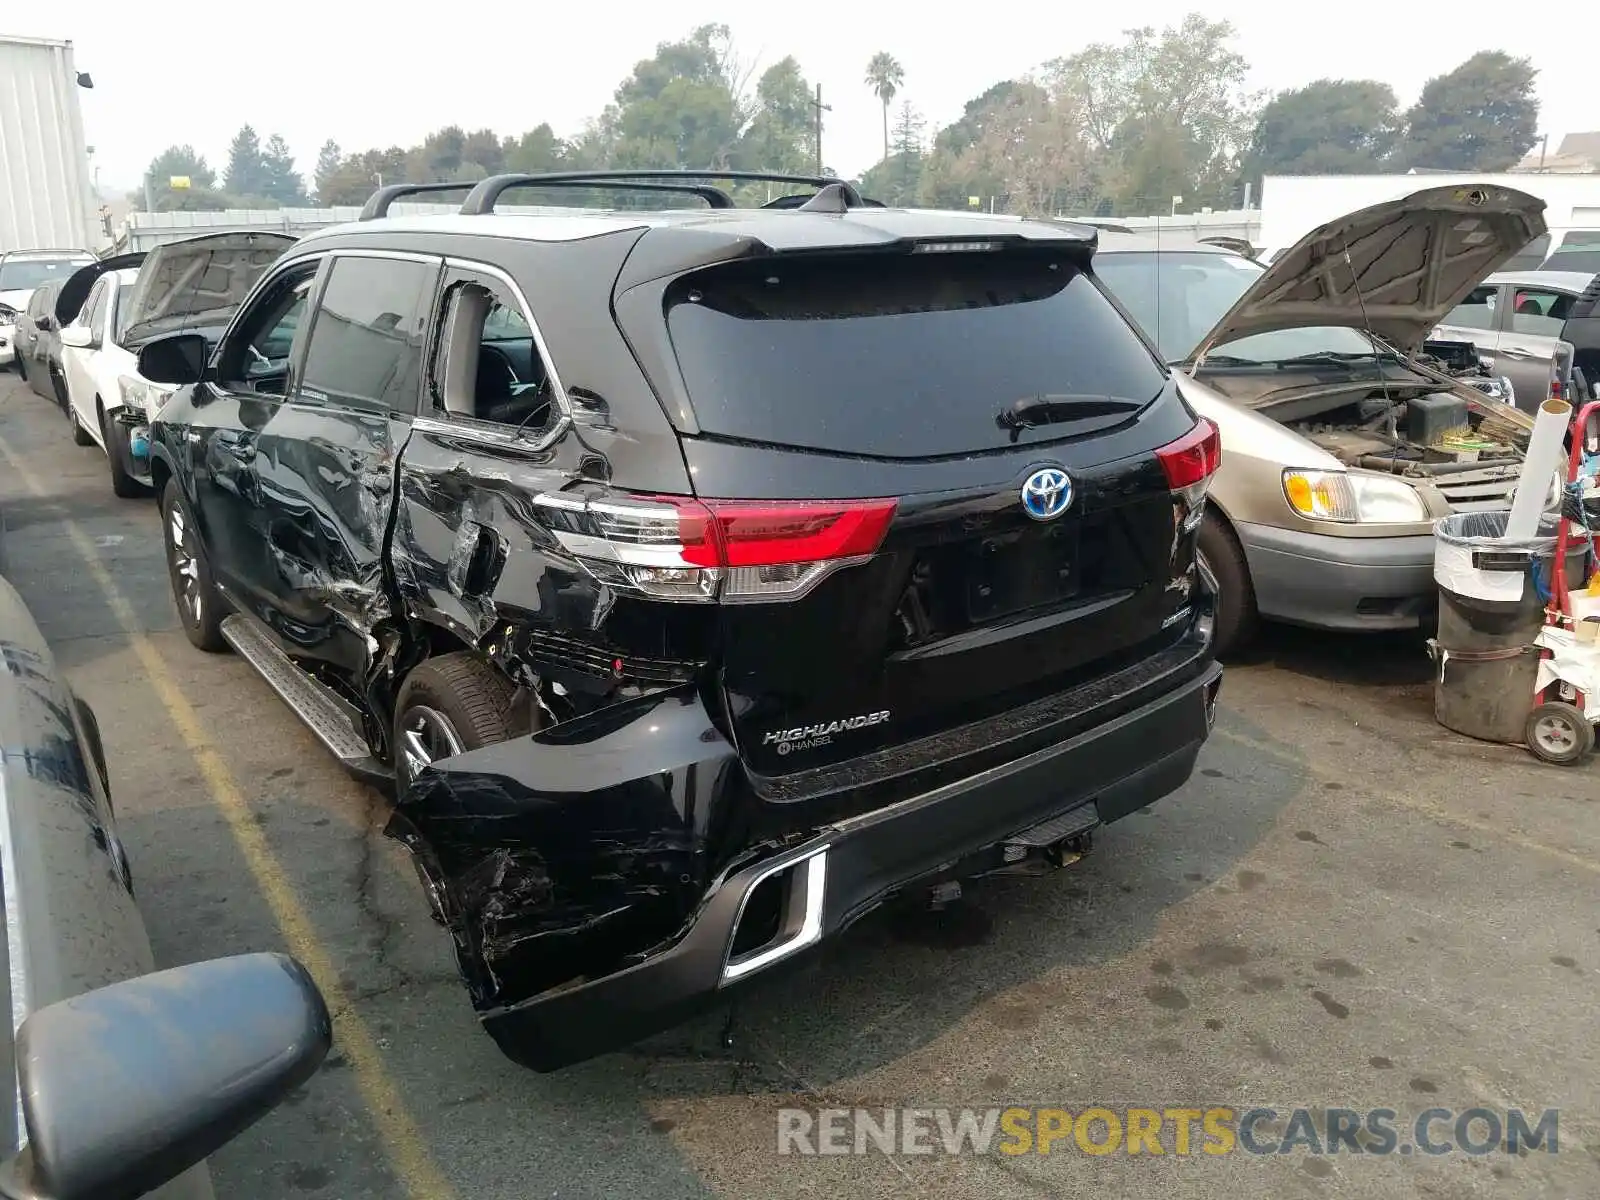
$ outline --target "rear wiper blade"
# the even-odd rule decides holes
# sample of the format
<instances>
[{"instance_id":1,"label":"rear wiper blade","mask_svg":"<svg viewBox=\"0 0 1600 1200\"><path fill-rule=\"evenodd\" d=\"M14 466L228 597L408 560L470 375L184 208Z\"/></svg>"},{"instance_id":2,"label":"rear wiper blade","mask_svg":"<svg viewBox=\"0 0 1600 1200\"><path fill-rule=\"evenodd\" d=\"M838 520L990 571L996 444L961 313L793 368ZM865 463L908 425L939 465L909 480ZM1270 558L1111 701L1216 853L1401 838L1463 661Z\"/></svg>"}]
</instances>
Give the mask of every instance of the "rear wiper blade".
<instances>
[{"instance_id":1,"label":"rear wiper blade","mask_svg":"<svg viewBox=\"0 0 1600 1200\"><path fill-rule=\"evenodd\" d=\"M1000 411L996 419L999 427L1016 430L1050 424L1070 423L1111 416L1121 418L1145 408L1145 402L1105 395L1081 394L1042 394L1020 398Z\"/></svg>"}]
</instances>

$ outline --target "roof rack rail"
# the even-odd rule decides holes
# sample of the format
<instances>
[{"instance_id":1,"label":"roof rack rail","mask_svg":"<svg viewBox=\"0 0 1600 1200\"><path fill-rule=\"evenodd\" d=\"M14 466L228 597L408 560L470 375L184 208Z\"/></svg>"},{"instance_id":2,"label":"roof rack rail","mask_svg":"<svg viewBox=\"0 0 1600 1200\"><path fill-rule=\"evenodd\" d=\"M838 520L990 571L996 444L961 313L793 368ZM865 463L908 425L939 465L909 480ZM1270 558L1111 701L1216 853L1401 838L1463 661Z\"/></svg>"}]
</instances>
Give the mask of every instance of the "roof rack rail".
<instances>
[{"instance_id":1,"label":"roof rack rail","mask_svg":"<svg viewBox=\"0 0 1600 1200\"><path fill-rule=\"evenodd\" d=\"M463 203L459 213L467 215L482 215L492 213L499 198L506 191L525 187L570 188L688 194L698 196L712 208L733 208L735 203L724 191L708 183L651 182L641 178L629 178L626 173L615 174L582 171L529 174L501 174L478 182Z\"/></svg>"},{"instance_id":2,"label":"roof rack rail","mask_svg":"<svg viewBox=\"0 0 1600 1200\"><path fill-rule=\"evenodd\" d=\"M385 185L377 189L363 207L357 219L361 221L380 219L386 216L391 205L397 200L407 196L448 191L469 191L476 186L476 181L453 181L447 182L414 183Z\"/></svg>"},{"instance_id":3,"label":"roof rack rail","mask_svg":"<svg viewBox=\"0 0 1600 1200\"><path fill-rule=\"evenodd\" d=\"M499 175L481 181L472 189L460 209L461 215L483 215L493 213L498 199L505 191L520 187L589 186L604 189L676 192L689 191L699 195L713 208L735 207L727 194L711 184L672 183L676 180L730 180L740 182L772 182L813 186L819 190L832 186L839 187L847 207L860 207L863 199L853 185L837 179L815 176L743 171L642 170L626 169L614 171L581 171L526 175Z\"/></svg>"}]
</instances>

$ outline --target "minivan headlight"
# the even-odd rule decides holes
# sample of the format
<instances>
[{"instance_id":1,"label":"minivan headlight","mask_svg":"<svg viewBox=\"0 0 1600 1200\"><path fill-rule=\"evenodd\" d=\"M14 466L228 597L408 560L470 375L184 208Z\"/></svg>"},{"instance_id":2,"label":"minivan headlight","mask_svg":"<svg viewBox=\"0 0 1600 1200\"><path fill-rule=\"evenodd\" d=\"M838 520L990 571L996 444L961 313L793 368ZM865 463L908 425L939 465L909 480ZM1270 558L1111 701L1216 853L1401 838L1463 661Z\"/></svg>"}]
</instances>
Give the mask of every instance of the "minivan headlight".
<instances>
[{"instance_id":1,"label":"minivan headlight","mask_svg":"<svg viewBox=\"0 0 1600 1200\"><path fill-rule=\"evenodd\" d=\"M1301 516L1315 520L1343 523L1368 523L1399 524L1425 521L1428 516L1426 507L1416 489L1404 481L1379 475L1355 474L1339 471L1285 470L1283 478L1284 494L1291 509Z\"/></svg>"}]
</instances>

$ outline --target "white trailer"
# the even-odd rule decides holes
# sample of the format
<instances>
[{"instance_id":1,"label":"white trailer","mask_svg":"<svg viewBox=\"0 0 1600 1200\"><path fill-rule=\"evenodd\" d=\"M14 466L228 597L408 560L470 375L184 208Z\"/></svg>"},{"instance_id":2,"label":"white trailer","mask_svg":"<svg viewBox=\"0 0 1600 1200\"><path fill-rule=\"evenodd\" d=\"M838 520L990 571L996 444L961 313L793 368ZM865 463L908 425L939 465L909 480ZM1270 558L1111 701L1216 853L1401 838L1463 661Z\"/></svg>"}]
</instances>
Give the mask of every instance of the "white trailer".
<instances>
[{"instance_id":1,"label":"white trailer","mask_svg":"<svg viewBox=\"0 0 1600 1200\"><path fill-rule=\"evenodd\" d=\"M93 188L79 99L78 75L70 42L0 36L0 252L37 249L96 249L107 242Z\"/></svg>"}]
</instances>

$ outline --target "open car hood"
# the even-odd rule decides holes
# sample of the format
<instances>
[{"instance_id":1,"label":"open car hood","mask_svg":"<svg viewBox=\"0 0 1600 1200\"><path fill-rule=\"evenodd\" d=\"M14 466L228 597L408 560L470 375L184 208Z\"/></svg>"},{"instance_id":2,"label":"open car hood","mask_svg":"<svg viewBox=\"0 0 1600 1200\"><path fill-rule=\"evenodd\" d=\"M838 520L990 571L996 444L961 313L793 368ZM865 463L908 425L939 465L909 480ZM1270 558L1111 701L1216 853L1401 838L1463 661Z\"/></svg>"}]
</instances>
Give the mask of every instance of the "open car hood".
<instances>
[{"instance_id":1,"label":"open car hood","mask_svg":"<svg viewBox=\"0 0 1600 1200\"><path fill-rule=\"evenodd\" d=\"M124 343L133 343L158 331L158 326L222 323L243 300L262 274L298 239L288 235L265 231L237 231L202 236L160 246L148 252L126 302Z\"/></svg>"},{"instance_id":2,"label":"open car hood","mask_svg":"<svg viewBox=\"0 0 1600 1200\"><path fill-rule=\"evenodd\" d=\"M140 267L147 257L146 253L140 252L109 257L89 264L81 268L66 279L57 295L54 307L54 314L60 326L65 327L76 319L95 282L105 274L123 269Z\"/></svg>"},{"instance_id":3,"label":"open car hood","mask_svg":"<svg viewBox=\"0 0 1600 1200\"><path fill-rule=\"evenodd\" d=\"M1344 326L1366 330L1405 353L1416 353L1430 331L1486 277L1546 230L1544 201L1527 193L1499 186L1461 185L1426 189L1345 215L1319 227L1278 257L1201 341L1193 353L1201 357L1220 345L1254 334L1293 327Z\"/></svg>"}]
</instances>

